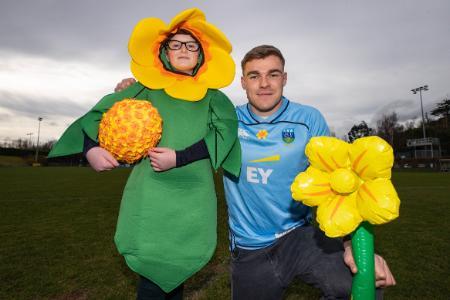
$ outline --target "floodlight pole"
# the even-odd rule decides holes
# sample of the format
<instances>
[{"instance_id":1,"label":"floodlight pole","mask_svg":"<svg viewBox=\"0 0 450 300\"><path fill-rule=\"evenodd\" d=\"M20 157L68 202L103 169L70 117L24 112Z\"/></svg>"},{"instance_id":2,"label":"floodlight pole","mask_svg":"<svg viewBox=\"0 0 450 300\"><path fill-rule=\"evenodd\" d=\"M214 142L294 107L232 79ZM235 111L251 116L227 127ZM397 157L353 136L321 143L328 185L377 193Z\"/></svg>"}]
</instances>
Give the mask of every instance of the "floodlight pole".
<instances>
[{"instance_id":1,"label":"floodlight pole","mask_svg":"<svg viewBox=\"0 0 450 300\"><path fill-rule=\"evenodd\" d=\"M415 93L419 92L420 98L421 109L422 119L422 120L423 138L425 139L426 138L425 121L423 107L422 94L422 90L427 91L428 89L428 85L424 85L417 88L410 90L414 93L412 94L417 94Z\"/></svg>"},{"instance_id":2,"label":"floodlight pole","mask_svg":"<svg viewBox=\"0 0 450 300\"><path fill-rule=\"evenodd\" d=\"M38 162L39 146L40 130L40 124L43 119L42 117L38 117L38 133L37 138L36 151L35 160L36 164Z\"/></svg>"},{"instance_id":3,"label":"floodlight pole","mask_svg":"<svg viewBox=\"0 0 450 300\"><path fill-rule=\"evenodd\" d=\"M29 136L29 143L28 148L29 146L32 150L31 136L34 134L32 132L25 134Z\"/></svg>"}]
</instances>

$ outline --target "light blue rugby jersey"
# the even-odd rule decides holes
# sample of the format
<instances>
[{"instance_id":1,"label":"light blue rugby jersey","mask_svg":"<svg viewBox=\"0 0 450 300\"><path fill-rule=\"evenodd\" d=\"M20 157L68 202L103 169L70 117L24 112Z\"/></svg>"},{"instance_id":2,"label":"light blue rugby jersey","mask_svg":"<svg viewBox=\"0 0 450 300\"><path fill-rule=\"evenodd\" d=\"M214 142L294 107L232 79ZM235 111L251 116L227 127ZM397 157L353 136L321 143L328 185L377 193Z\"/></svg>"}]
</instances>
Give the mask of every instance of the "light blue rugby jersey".
<instances>
[{"instance_id":1,"label":"light blue rugby jersey","mask_svg":"<svg viewBox=\"0 0 450 300\"><path fill-rule=\"evenodd\" d=\"M281 107L272 115L264 119L252 113L248 104L236 107L239 123L238 134L242 149L242 166L239 178L233 178L229 175L224 176L224 184L229 213L229 220L231 247L237 246L241 248L250 249L264 248L270 245L277 239L296 227L304 224L310 220L311 213L309 208L291 198L290 186L297 174L307 168L308 162L304 152L307 143L311 137L329 135L327 124L319 111L312 107L291 102L283 96Z\"/></svg>"}]
</instances>

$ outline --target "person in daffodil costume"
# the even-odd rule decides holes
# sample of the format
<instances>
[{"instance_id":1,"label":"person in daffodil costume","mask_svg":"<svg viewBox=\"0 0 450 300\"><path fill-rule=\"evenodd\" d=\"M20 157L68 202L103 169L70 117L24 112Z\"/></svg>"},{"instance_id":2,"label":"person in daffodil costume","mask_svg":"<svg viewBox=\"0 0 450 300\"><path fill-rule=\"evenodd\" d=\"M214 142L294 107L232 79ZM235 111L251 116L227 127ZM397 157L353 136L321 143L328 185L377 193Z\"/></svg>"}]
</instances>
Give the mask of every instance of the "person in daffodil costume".
<instances>
[{"instance_id":1,"label":"person in daffodil costume","mask_svg":"<svg viewBox=\"0 0 450 300\"><path fill-rule=\"evenodd\" d=\"M138 81L125 90L106 96L89 112L70 126L52 150L50 157L66 155L83 151L92 167L98 171L108 170L118 166L118 162L108 151L97 144L98 126L103 114L115 103L125 98L132 98L150 101L159 112L163 121L162 136L158 147L150 150L147 156L135 165L125 187L120 209L115 237L116 246L125 259L128 266L142 277L137 293L139 299L181 299L183 282L200 269L210 260L216 246L216 199L212 174L212 169L223 167L227 172L238 175L240 170L240 149L237 137L237 121L234 107L228 98L218 90L232 83L235 72L234 62L230 56L231 46L224 34L206 20L204 15L199 9L189 9L175 16L169 25L156 18L143 19L136 26L129 40L129 52L131 56L131 70ZM175 157L176 165L164 165L164 157ZM159 173L162 168L171 170Z\"/></svg>"}]
</instances>

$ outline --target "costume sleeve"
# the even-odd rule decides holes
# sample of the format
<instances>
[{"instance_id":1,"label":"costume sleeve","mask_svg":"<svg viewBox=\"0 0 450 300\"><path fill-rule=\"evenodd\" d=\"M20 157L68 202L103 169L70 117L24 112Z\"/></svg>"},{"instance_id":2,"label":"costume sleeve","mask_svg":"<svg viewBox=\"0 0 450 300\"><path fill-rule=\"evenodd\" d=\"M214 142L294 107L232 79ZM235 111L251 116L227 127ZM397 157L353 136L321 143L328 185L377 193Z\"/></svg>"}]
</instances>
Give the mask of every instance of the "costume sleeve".
<instances>
[{"instance_id":1,"label":"costume sleeve","mask_svg":"<svg viewBox=\"0 0 450 300\"><path fill-rule=\"evenodd\" d=\"M221 165L222 168L233 175L238 176L240 171L241 161L241 154L239 141L237 135L238 122L234 106L228 98L221 92L214 89L210 103L209 119L208 124L208 131L204 139L209 152L212 165L216 171Z\"/></svg>"},{"instance_id":2,"label":"costume sleeve","mask_svg":"<svg viewBox=\"0 0 450 300\"><path fill-rule=\"evenodd\" d=\"M85 133L92 141L97 141L98 130L98 126L102 117L103 113L107 111L115 102L128 98L135 98L146 90L144 86L139 83L135 83L123 91L107 95L98 102L90 111L70 125L68 129L63 134L59 140L55 144L52 148L47 158L49 158L74 154L83 152L84 138Z\"/></svg>"}]
</instances>

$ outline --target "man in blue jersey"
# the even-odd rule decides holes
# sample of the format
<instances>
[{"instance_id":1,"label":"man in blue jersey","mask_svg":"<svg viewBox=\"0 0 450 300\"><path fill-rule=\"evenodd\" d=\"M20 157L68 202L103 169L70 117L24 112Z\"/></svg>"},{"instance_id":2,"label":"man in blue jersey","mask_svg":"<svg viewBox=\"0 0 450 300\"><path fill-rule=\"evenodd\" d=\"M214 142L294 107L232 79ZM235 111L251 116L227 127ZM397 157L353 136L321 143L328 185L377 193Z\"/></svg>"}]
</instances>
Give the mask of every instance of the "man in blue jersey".
<instances>
[{"instance_id":1,"label":"man in blue jersey","mask_svg":"<svg viewBox=\"0 0 450 300\"><path fill-rule=\"evenodd\" d=\"M329 134L328 126L319 111L312 107L292 102L283 96L283 89L287 81L287 75L284 71L284 59L280 51L272 46L263 45L254 48L247 53L242 61L242 75L241 82L249 102L236 108L239 122L238 134L242 150L242 165L239 179L225 173L224 180L226 199L228 205L231 249L232 297L237 300L258 299L282 299L285 290L295 277L320 289L324 299L349 299L351 290L352 274L357 271L351 251L351 242L328 238L318 229L311 225L312 218L311 209L291 199L290 186L296 175L308 167L308 160L304 153L305 147L311 137ZM173 157L184 156L183 160L191 161L195 159L207 157L207 153L201 154L201 147L194 146L196 154L170 150L158 156L161 170L167 170L178 165ZM395 280L383 258L376 256L375 261L377 287L386 287L395 284ZM134 81L124 80L115 89L122 89Z\"/></svg>"},{"instance_id":2,"label":"man in blue jersey","mask_svg":"<svg viewBox=\"0 0 450 300\"><path fill-rule=\"evenodd\" d=\"M247 95L248 103L236 108L239 122L238 133L242 149L242 164L240 177L236 179L226 173L224 179L225 191L228 207L232 257L231 262L233 299L281 299L286 288L296 276L303 281L320 289L325 299L346 299L350 297L352 277L351 272L356 273L356 268L351 251L351 241L343 242L339 239L330 239L315 227L311 226L311 209L291 199L290 186L296 175L308 168L308 160L304 153L305 147L311 137L329 135L329 130L323 116L313 107L292 102L283 96L283 89L287 81L287 75L284 71L284 59L280 51L272 46L263 45L250 50L241 61L242 73L241 84ZM385 261L380 256L376 256L377 287L385 287L396 283Z\"/></svg>"}]
</instances>

